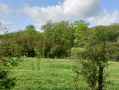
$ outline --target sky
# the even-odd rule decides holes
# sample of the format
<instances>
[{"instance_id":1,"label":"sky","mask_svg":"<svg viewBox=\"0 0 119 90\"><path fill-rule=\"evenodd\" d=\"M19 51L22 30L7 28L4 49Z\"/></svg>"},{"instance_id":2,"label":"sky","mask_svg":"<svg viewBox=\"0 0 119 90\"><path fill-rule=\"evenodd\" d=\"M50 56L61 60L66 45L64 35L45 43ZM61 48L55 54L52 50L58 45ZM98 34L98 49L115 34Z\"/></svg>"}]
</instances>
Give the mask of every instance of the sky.
<instances>
[{"instance_id":1,"label":"sky","mask_svg":"<svg viewBox=\"0 0 119 90\"><path fill-rule=\"evenodd\" d=\"M35 26L36 30L41 31L41 26L45 24L46 24L47 21L51 20L54 22L67 21L71 22L82 19L86 21L86 22L90 22L90 27L100 25L110 25L114 23L119 23L119 9L118 4L119 6L119 0L0 0L0 18L1 26L3 27L7 27L8 32L14 32L20 30L24 30L27 25L31 25L31 24ZM0 34L5 33L5 30L1 29L0 30Z\"/></svg>"}]
</instances>

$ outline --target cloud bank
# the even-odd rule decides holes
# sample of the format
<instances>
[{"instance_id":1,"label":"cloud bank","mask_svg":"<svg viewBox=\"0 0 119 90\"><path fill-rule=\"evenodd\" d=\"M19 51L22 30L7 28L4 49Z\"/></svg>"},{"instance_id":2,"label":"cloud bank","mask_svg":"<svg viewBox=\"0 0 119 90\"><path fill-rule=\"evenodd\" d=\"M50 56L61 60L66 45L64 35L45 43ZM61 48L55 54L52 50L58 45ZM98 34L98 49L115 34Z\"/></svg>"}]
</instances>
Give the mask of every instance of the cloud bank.
<instances>
[{"instance_id":1,"label":"cloud bank","mask_svg":"<svg viewBox=\"0 0 119 90\"><path fill-rule=\"evenodd\" d=\"M84 19L88 21L89 22L93 23L94 26L99 25L109 25L115 23L119 23L119 11L117 10L115 10L111 13L108 12L108 10L101 11L100 8L100 1L102 0L64 0L64 2L54 6L40 7L37 6L31 7L27 4L23 6L25 7L18 12L22 13L20 12L25 13L30 16L35 23L40 27L44 24L49 20L51 20L55 22L58 22L63 20L72 21L79 19ZM104 13L101 13L102 12Z\"/></svg>"},{"instance_id":2,"label":"cloud bank","mask_svg":"<svg viewBox=\"0 0 119 90\"><path fill-rule=\"evenodd\" d=\"M100 1L101 0L64 0L64 2L59 4L55 6L40 7L34 6L35 7L30 7L28 4L24 6L24 8L18 11L21 12L28 14L32 19L34 21L39 24L39 26L43 25L44 24L49 20L56 21L54 22L65 20L71 20L75 18L86 18L88 17L97 15L99 11Z\"/></svg>"}]
</instances>

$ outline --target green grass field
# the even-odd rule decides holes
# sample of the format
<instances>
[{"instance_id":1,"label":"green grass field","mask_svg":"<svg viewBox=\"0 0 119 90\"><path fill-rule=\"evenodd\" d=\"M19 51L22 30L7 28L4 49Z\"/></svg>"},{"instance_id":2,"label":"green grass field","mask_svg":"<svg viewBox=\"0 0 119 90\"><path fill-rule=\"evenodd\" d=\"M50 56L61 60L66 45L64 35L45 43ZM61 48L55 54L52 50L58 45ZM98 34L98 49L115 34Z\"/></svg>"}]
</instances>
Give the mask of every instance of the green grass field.
<instances>
[{"instance_id":1,"label":"green grass field","mask_svg":"<svg viewBox=\"0 0 119 90\"><path fill-rule=\"evenodd\" d=\"M75 90L74 84L75 85L74 81L74 77L77 75L73 73L72 69L75 64L77 63L72 60L64 59L40 59L40 63L37 58L24 58L22 62L20 62L20 64L12 69L12 76L16 77L17 81L16 82L16 86L11 90ZM119 90L119 62L109 62L110 64L108 68L109 75L108 80L107 90ZM85 89L87 86L80 78L79 83L79 90L85 90Z\"/></svg>"}]
</instances>

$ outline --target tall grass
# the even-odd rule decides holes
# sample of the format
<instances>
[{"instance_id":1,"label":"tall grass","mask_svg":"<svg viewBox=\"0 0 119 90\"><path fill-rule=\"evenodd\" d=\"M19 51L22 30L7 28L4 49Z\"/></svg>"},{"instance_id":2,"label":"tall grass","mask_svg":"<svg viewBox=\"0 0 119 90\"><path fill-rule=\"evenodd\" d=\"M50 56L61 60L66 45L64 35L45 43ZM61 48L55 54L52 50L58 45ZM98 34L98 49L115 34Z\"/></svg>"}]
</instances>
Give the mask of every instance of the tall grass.
<instances>
[{"instance_id":1,"label":"tall grass","mask_svg":"<svg viewBox=\"0 0 119 90\"><path fill-rule=\"evenodd\" d=\"M74 79L76 75L72 70L73 66L77 63L75 61L66 59L41 59L40 64L38 64L38 60L39 59L33 58L24 58L24 60L16 67L12 69L12 76L16 77L17 78L16 85L12 90L75 90L75 84ZM110 76L108 77L107 88L109 90L119 90L119 62L109 62L110 64L108 68L108 71ZM83 90L88 86L80 79L78 83L79 83L79 90ZM38 69L38 65L39 65L40 69Z\"/></svg>"}]
</instances>

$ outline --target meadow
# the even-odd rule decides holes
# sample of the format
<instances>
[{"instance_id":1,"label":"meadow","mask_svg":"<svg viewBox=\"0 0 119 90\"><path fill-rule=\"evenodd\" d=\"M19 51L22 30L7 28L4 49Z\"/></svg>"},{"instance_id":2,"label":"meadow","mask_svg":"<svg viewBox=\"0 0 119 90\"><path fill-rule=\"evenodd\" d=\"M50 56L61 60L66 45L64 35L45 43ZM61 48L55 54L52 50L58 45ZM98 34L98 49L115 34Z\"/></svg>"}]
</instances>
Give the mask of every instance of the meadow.
<instances>
[{"instance_id":1,"label":"meadow","mask_svg":"<svg viewBox=\"0 0 119 90\"><path fill-rule=\"evenodd\" d=\"M30 58L26 57L28 58L23 58L23 61L20 62L19 65L11 69L12 75L12 76L16 78L16 83L15 87L12 88L12 90L75 90L75 84L74 79L76 76L76 74L72 71L73 67L78 63L73 60L67 59L46 59L42 58L40 59L34 58ZM107 90L119 90L119 62L114 62L110 61L109 63L108 70L108 75L109 73L107 80L108 80L107 85ZM88 87L86 83L83 81L81 77L80 78L78 84L79 90L86 90L87 86Z\"/></svg>"}]
</instances>

